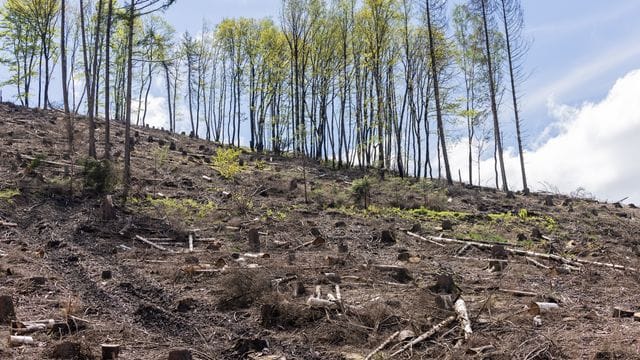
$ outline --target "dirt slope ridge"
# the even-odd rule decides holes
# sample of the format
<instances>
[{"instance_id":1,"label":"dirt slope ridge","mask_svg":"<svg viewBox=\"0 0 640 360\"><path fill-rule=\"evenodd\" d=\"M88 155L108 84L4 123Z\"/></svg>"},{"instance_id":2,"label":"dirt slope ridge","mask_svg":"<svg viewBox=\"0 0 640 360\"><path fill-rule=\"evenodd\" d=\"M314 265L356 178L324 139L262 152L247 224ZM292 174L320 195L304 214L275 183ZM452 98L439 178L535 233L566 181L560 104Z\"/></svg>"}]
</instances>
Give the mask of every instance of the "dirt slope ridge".
<instances>
[{"instance_id":1,"label":"dirt slope ridge","mask_svg":"<svg viewBox=\"0 0 640 360\"><path fill-rule=\"evenodd\" d=\"M31 334L36 344L11 347L0 341L0 357L14 359L45 358L54 354L56 345L68 341L79 343L75 358L100 358L100 343L120 343L122 359L166 359L172 349L188 349L195 359L362 359L397 331L410 330L418 336L454 313L450 305L460 296L468 308L473 334L466 340L457 321L396 358L587 359L640 359L640 322L613 316L615 307L640 312L638 272L588 264L573 268L556 261L501 253L503 248L428 240L436 236L561 256L571 263L579 259L640 269L637 208L551 194L508 194L462 185L444 189L438 182L369 177L365 182L370 203L366 210L353 193L365 173L356 170L340 171L319 164L268 154L237 153L204 141L148 128L134 129L132 196L125 205L118 196L120 184L111 189L116 205L114 218L103 219L104 196L84 189L83 156L86 151L86 122L76 119L75 152L67 156L64 123L61 113L26 109L0 103L0 295L11 295L19 322L50 319L74 325ZM123 147L122 127L113 125L114 172L121 172ZM557 310L534 319L531 302L558 303ZM385 358L411 340L393 339L375 358ZM326 309L309 306L307 300L319 291ZM7 323L0 325L2 337L15 333ZM451 286L433 286L445 278L454 280ZM103 127L99 124L96 135L103 138ZM195 248L189 252L189 234ZM151 247L135 236L156 244ZM305 178L309 203L305 202Z\"/></svg>"}]
</instances>

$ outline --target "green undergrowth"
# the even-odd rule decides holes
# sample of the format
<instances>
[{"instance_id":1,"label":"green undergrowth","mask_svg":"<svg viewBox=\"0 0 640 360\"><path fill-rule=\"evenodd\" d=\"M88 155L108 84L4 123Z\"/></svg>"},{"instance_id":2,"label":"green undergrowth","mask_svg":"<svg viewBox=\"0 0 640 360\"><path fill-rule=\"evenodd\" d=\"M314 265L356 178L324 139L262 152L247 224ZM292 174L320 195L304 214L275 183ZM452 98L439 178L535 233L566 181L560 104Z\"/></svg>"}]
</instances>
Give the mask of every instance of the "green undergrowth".
<instances>
[{"instance_id":1,"label":"green undergrowth","mask_svg":"<svg viewBox=\"0 0 640 360\"><path fill-rule=\"evenodd\" d=\"M373 216L399 218L407 220L440 221L445 219L456 220L454 219L463 220L470 216L468 213L444 210L442 211L430 209L422 207L415 209L403 209L396 207L380 207L375 205L371 205L365 209L353 206L343 206L338 208L338 210L346 215L353 216L371 217Z\"/></svg>"},{"instance_id":2,"label":"green undergrowth","mask_svg":"<svg viewBox=\"0 0 640 360\"><path fill-rule=\"evenodd\" d=\"M145 199L137 198L130 198L130 204L143 210L156 210L169 217L173 217L186 223L193 223L196 221L205 219L209 215L217 208L217 204L212 201L201 202L190 198L154 198L148 195Z\"/></svg>"},{"instance_id":3,"label":"green undergrowth","mask_svg":"<svg viewBox=\"0 0 640 360\"><path fill-rule=\"evenodd\" d=\"M216 155L211 158L213 168L217 170L223 178L228 179L232 179L243 170L244 166L240 164L239 157L242 151L241 149L235 149L231 148L227 149L219 148L216 153Z\"/></svg>"},{"instance_id":4,"label":"green undergrowth","mask_svg":"<svg viewBox=\"0 0 640 360\"><path fill-rule=\"evenodd\" d=\"M5 190L0 190L0 201L12 204L13 202L13 198L20 195L20 191L17 189L3 189Z\"/></svg>"},{"instance_id":5,"label":"green undergrowth","mask_svg":"<svg viewBox=\"0 0 640 360\"><path fill-rule=\"evenodd\" d=\"M489 219L494 223L500 222L509 224L516 223L529 224L542 227L549 231L552 231L556 229L558 225L556 221L553 217L547 215L535 216L530 215L526 209L521 209L516 213L511 212L488 214Z\"/></svg>"}]
</instances>

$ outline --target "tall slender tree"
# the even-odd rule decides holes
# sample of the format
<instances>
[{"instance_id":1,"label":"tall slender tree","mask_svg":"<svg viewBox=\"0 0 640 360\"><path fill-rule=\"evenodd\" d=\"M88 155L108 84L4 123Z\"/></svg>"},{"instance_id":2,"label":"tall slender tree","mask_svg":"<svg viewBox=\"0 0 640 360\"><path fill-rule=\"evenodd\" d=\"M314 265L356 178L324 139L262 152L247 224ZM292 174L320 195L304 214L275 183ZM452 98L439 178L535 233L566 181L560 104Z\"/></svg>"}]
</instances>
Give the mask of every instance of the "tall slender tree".
<instances>
[{"instance_id":1,"label":"tall slender tree","mask_svg":"<svg viewBox=\"0 0 640 360\"><path fill-rule=\"evenodd\" d=\"M430 66L432 75L435 105L436 109L437 130L445 168L446 179L448 184L452 185L453 181L451 173L446 145L446 138L444 128L443 114L440 93L439 70L440 64L436 54L439 48L446 45L436 42L438 28L436 24L436 12L442 17L442 13L446 6L446 1L434 0L425 0L425 15L427 23L429 42Z\"/></svg>"},{"instance_id":2,"label":"tall slender tree","mask_svg":"<svg viewBox=\"0 0 640 360\"><path fill-rule=\"evenodd\" d=\"M523 187L524 194L529 194L525 167L520 114L518 104L518 98L516 84L518 77L521 73L519 63L522 59L527 49L526 43L522 40L522 31L524 27L524 18L520 0L500 0L502 18L504 28L505 42L507 50L508 68L509 72L513 109L516 128L516 137L518 149Z\"/></svg>"},{"instance_id":3,"label":"tall slender tree","mask_svg":"<svg viewBox=\"0 0 640 360\"><path fill-rule=\"evenodd\" d=\"M499 163L500 176L502 181L502 190L506 192L509 188L508 187L506 172L504 164L503 151L500 127L498 116L497 93L497 89L495 77L494 59L492 55L492 47L490 38L491 34L489 30L490 28L489 24L491 20L490 16L493 9L489 7L491 5L488 0L475 0L480 3L478 4L483 23L483 31L485 46L485 59L487 68L490 91L491 111L493 119L494 135L494 141L496 149L496 156Z\"/></svg>"}]
</instances>

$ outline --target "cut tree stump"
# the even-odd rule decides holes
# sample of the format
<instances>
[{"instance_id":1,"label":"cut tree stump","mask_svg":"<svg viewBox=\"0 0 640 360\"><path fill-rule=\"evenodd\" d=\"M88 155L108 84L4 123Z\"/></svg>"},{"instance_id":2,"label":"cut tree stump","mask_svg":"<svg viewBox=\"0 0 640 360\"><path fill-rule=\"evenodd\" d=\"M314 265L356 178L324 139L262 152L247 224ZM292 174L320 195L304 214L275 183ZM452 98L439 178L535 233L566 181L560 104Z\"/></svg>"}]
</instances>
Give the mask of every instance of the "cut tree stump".
<instances>
[{"instance_id":1,"label":"cut tree stump","mask_svg":"<svg viewBox=\"0 0 640 360\"><path fill-rule=\"evenodd\" d=\"M613 312L613 317L618 318L627 318L634 317L636 313L636 312L630 309L621 307L614 307Z\"/></svg>"},{"instance_id":2,"label":"cut tree stump","mask_svg":"<svg viewBox=\"0 0 640 360\"><path fill-rule=\"evenodd\" d=\"M106 221L113 220L115 217L115 209L114 207L112 195L107 195L103 197L102 206L102 220Z\"/></svg>"},{"instance_id":3,"label":"cut tree stump","mask_svg":"<svg viewBox=\"0 0 640 360\"><path fill-rule=\"evenodd\" d=\"M260 252L260 244L259 233L257 229L254 228L249 230L248 235L248 242L250 251L256 253Z\"/></svg>"},{"instance_id":4,"label":"cut tree stump","mask_svg":"<svg viewBox=\"0 0 640 360\"><path fill-rule=\"evenodd\" d=\"M185 349L181 349L177 350L173 350L169 352L168 360L191 360L193 359L192 355L190 351Z\"/></svg>"},{"instance_id":5,"label":"cut tree stump","mask_svg":"<svg viewBox=\"0 0 640 360\"><path fill-rule=\"evenodd\" d=\"M76 342L63 342L54 346L51 356L56 359L77 359L81 358L82 354L82 347L80 343Z\"/></svg>"},{"instance_id":6,"label":"cut tree stump","mask_svg":"<svg viewBox=\"0 0 640 360\"><path fill-rule=\"evenodd\" d=\"M102 356L102 360L111 360L118 359L118 358L120 351L120 345L116 344L102 344L101 346Z\"/></svg>"},{"instance_id":7,"label":"cut tree stump","mask_svg":"<svg viewBox=\"0 0 640 360\"><path fill-rule=\"evenodd\" d=\"M12 320L16 319L15 311L13 303L11 296L5 295L0 296L0 324L10 324Z\"/></svg>"}]
</instances>

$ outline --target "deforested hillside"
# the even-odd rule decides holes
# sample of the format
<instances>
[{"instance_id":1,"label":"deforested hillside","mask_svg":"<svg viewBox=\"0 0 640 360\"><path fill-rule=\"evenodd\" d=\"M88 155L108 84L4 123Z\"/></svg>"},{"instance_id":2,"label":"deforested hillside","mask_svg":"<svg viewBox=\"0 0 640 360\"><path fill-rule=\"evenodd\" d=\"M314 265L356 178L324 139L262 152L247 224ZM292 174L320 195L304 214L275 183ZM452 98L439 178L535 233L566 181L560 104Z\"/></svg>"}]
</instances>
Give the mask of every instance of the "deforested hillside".
<instances>
[{"instance_id":1,"label":"deforested hillside","mask_svg":"<svg viewBox=\"0 0 640 360\"><path fill-rule=\"evenodd\" d=\"M0 105L0 334L0 357L10 359L99 359L116 347L122 359L418 359L425 358L550 359L555 358L638 359L639 311L640 227L635 206L553 194L521 194L429 180L405 179L363 170L339 171L325 164L286 155L250 152L149 128L132 128L132 185L125 203L122 194L124 131L121 125L111 123L113 162L87 160L87 124L84 118L75 118L74 152L68 152L64 117L61 112L34 110L5 103ZM96 132L98 159L104 146L104 124L98 120Z\"/></svg>"}]
</instances>

